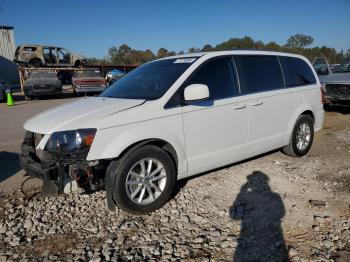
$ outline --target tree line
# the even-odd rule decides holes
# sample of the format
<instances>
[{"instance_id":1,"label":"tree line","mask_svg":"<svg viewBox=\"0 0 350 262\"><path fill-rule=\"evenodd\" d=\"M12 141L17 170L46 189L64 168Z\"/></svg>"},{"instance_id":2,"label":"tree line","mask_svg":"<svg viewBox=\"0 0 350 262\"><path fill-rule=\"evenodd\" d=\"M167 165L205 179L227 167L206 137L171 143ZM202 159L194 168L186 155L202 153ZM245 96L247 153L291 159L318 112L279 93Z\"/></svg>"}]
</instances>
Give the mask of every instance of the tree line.
<instances>
[{"instance_id":1,"label":"tree line","mask_svg":"<svg viewBox=\"0 0 350 262\"><path fill-rule=\"evenodd\" d=\"M252 38L248 36L241 38L232 38L214 46L207 44L200 48L192 47L187 50L188 53L204 52L211 51L219 51L237 49L250 49L276 51L286 52L300 54L308 58L312 62L315 57L327 57L330 63L340 63L345 59L350 57L350 47L348 50L339 52L334 48L325 46L319 47L308 47L313 44L314 39L310 36L299 34L290 36L285 45L280 45L273 41L266 43L260 41L256 41ZM96 58L88 58L88 64L102 64L135 65L139 65L154 59L185 53L185 51L176 52L167 50L166 48L160 48L157 53L153 53L151 49L141 50L137 50L130 47L126 44L122 44L122 45L109 48L107 57L102 59Z\"/></svg>"}]
</instances>

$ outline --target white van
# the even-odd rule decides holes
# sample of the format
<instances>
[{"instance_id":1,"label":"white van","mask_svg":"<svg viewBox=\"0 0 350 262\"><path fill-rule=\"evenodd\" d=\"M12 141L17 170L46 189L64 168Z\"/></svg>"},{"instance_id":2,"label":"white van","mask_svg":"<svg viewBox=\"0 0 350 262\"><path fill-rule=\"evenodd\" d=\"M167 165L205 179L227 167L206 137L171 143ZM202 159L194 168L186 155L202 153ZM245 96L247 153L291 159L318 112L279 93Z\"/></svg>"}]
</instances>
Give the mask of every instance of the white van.
<instances>
[{"instance_id":1,"label":"white van","mask_svg":"<svg viewBox=\"0 0 350 262\"><path fill-rule=\"evenodd\" d=\"M147 63L129 73L107 89L98 97L89 97L51 109L28 120L23 126L27 131L21 154L24 169L31 174L41 174L48 188L51 180L61 191L64 186L62 181L76 180L78 184L92 184L104 178L108 207L113 210L116 205L131 213L141 214L151 212L163 206L169 200L177 179L181 179L280 148L288 155L300 157L306 155L312 145L314 132L321 129L324 116L321 85L311 64L303 56L276 52L235 50L229 51L189 54L165 58Z\"/></svg>"}]
</instances>

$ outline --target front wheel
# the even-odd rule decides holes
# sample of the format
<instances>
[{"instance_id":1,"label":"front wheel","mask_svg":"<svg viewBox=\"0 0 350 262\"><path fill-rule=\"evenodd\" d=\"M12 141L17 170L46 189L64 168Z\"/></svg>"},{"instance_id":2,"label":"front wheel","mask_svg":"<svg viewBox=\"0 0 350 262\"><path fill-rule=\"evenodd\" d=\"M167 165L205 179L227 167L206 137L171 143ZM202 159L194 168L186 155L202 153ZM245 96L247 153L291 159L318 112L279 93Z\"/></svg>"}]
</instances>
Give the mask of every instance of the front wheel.
<instances>
[{"instance_id":1,"label":"front wheel","mask_svg":"<svg viewBox=\"0 0 350 262\"><path fill-rule=\"evenodd\" d=\"M137 214L146 214L154 211L162 207L169 199L175 187L176 177L175 167L172 159L165 151L158 147L151 145L147 145L136 150L129 154L127 154L120 160L116 166L113 161L106 174L109 178L107 183L114 183L114 186L109 184L105 187L113 187L108 193L112 194L112 198L118 207L130 213Z\"/></svg>"},{"instance_id":2,"label":"front wheel","mask_svg":"<svg viewBox=\"0 0 350 262\"><path fill-rule=\"evenodd\" d=\"M314 135L313 120L311 116L307 115L301 115L297 120L292 133L289 144L283 148L283 152L288 155L292 156L299 157L306 155L310 149L312 144Z\"/></svg>"}]
</instances>

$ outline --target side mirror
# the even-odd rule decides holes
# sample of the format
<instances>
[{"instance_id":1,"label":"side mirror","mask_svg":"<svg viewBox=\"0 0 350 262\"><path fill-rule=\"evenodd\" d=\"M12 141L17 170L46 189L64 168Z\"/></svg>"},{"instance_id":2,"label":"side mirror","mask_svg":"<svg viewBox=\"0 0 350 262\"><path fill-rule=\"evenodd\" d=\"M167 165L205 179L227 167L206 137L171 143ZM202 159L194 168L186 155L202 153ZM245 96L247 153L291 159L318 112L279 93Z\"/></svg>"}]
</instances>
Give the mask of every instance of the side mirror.
<instances>
[{"instance_id":1,"label":"side mirror","mask_svg":"<svg viewBox=\"0 0 350 262\"><path fill-rule=\"evenodd\" d=\"M205 100L209 98L209 89L207 85L201 84L191 84L184 89L184 98L185 102L190 102L201 101Z\"/></svg>"}]
</instances>

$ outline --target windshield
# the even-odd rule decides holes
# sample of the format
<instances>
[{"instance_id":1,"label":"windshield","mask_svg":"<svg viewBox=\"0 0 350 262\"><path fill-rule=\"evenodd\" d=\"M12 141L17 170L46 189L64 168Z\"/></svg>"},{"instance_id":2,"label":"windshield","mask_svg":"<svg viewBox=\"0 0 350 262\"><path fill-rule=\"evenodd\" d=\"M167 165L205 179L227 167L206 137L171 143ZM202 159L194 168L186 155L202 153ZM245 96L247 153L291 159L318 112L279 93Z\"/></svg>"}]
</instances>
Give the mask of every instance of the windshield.
<instances>
[{"instance_id":1,"label":"windshield","mask_svg":"<svg viewBox=\"0 0 350 262\"><path fill-rule=\"evenodd\" d=\"M100 96L106 97L133 99L137 99L154 100L162 97L171 86L197 58L175 58L173 59L166 59L148 63L141 66L135 69L116 82L104 91Z\"/></svg>"},{"instance_id":2,"label":"windshield","mask_svg":"<svg viewBox=\"0 0 350 262\"><path fill-rule=\"evenodd\" d=\"M50 78L57 78L57 76L55 72L51 71L40 71L36 72L31 72L28 77L28 78L33 79Z\"/></svg>"},{"instance_id":3,"label":"windshield","mask_svg":"<svg viewBox=\"0 0 350 262\"><path fill-rule=\"evenodd\" d=\"M76 78L91 77L101 77L101 75L100 71L96 70L91 70L87 71L79 71L75 72L75 76Z\"/></svg>"}]
</instances>

